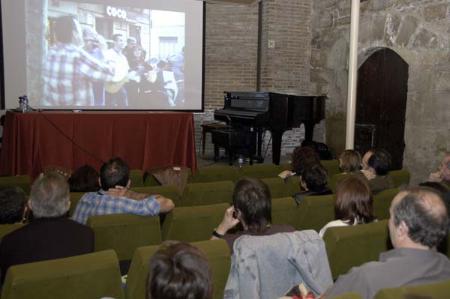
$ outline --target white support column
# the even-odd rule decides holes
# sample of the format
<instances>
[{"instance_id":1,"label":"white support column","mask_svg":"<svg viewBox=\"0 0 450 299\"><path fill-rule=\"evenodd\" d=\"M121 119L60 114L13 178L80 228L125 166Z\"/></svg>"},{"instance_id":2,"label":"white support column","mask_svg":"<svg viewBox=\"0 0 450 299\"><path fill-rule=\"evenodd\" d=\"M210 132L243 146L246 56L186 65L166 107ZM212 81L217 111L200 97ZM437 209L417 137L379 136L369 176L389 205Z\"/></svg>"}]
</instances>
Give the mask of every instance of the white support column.
<instances>
[{"instance_id":1,"label":"white support column","mask_svg":"<svg viewBox=\"0 0 450 299\"><path fill-rule=\"evenodd\" d=\"M358 44L359 17L360 9L360 0L352 0L351 13L350 36L349 66L348 79L348 88L347 107L346 130L346 149L353 149L354 147L355 119L356 111L356 97L357 75L357 66Z\"/></svg>"}]
</instances>

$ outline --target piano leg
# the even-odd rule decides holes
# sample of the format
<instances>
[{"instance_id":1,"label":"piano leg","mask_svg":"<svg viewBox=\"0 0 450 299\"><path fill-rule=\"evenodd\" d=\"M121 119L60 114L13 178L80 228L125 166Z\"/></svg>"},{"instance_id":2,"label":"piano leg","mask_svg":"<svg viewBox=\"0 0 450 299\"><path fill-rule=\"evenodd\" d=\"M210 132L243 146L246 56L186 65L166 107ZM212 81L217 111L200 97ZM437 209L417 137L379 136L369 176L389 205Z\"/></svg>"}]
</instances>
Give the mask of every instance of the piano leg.
<instances>
[{"instance_id":1,"label":"piano leg","mask_svg":"<svg viewBox=\"0 0 450 299\"><path fill-rule=\"evenodd\" d=\"M305 140L308 141L313 141L313 133L315 124L314 121L306 121L304 122L305 132Z\"/></svg>"},{"instance_id":2,"label":"piano leg","mask_svg":"<svg viewBox=\"0 0 450 299\"><path fill-rule=\"evenodd\" d=\"M282 142L282 138L283 132L281 131L273 131L271 132L272 136L272 158L273 164L279 165L280 163L281 146Z\"/></svg>"}]
</instances>

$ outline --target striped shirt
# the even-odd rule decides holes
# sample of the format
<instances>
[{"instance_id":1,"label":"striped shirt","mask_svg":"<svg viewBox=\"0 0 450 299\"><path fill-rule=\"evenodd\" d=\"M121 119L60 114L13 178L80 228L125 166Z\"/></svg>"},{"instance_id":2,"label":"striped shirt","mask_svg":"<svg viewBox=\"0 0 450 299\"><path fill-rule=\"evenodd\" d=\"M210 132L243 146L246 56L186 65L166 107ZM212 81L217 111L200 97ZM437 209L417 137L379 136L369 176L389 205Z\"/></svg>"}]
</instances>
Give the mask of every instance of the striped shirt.
<instances>
[{"instance_id":1,"label":"striped shirt","mask_svg":"<svg viewBox=\"0 0 450 299\"><path fill-rule=\"evenodd\" d=\"M117 197L108 195L102 190L99 191L86 193L80 200L72 217L73 220L83 224L85 224L90 216L106 215L113 214L131 214L145 216L155 216L159 214L160 209L160 205L154 196L150 196L142 200L136 200L124 197Z\"/></svg>"}]
</instances>

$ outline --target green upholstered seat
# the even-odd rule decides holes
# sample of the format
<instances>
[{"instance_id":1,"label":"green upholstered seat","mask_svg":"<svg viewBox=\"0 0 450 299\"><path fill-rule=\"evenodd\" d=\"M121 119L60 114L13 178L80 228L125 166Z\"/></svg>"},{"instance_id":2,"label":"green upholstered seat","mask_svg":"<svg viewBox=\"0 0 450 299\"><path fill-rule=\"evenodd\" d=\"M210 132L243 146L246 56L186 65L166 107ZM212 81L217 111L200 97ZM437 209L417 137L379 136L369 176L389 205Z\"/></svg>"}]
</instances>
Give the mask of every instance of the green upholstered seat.
<instances>
[{"instance_id":1,"label":"green upholstered seat","mask_svg":"<svg viewBox=\"0 0 450 299\"><path fill-rule=\"evenodd\" d=\"M360 294L354 293L347 293L334 297L328 299L363 299L363 298Z\"/></svg>"},{"instance_id":2,"label":"green upholstered seat","mask_svg":"<svg viewBox=\"0 0 450 299\"><path fill-rule=\"evenodd\" d=\"M232 196L234 187L234 183L231 181L218 181L214 182L194 183L187 184L185 188L181 199L178 206L186 206L205 205L209 205L217 203L228 203L232 202Z\"/></svg>"},{"instance_id":3,"label":"green upholstered seat","mask_svg":"<svg viewBox=\"0 0 450 299\"><path fill-rule=\"evenodd\" d=\"M115 252L111 250L99 252L66 258L31 263L13 266L8 270L2 291L1 299L59 299L63 298L68 299L97 299L103 297L112 297L117 299L124 298L123 291L121 287L121 280L118 262Z\"/></svg>"},{"instance_id":4,"label":"green upholstered seat","mask_svg":"<svg viewBox=\"0 0 450 299\"><path fill-rule=\"evenodd\" d=\"M144 186L144 174L142 170L138 169L131 169L129 173L129 177L131 181L132 186L135 187L140 187Z\"/></svg>"},{"instance_id":5,"label":"green upholstered seat","mask_svg":"<svg viewBox=\"0 0 450 299\"><path fill-rule=\"evenodd\" d=\"M239 172L240 177L263 178L274 178L278 176L278 174L285 170L289 169L290 168L285 168L285 165L265 164L254 164L252 165L246 165L241 168Z\"/></svg>"},{"instance_id":6,"label":"green upholstered seat","mask_svg":"<svg viewBox=\"0 0 450 299\"><path fill-rule=\"evenodd\" d=\"M31 186L31 178L27 175L20 175L16 176L1 176L0 179L0 189L2 189L10 187L20 187L25 193L29 194Z\"/></svg>"},{"instance_id":7,"label":"green upholstered seat","mask_svg":"<svg viewBox=\"0 0 450 299\"><path fill-rule=\"evenodd\" d=\"M412 298L410 299L417 298L415 299L423 298L442 299L446 299L450 298L450 280L443 281L429 284L412 286L406 286L395 288L382 289L375 295L374 299L383 299Z\"/></svg>"},{"instance_id":8,"label":"green upholstered seat","mask_svg":"<svg viewBox=\"0 0 450 299\"><path fill-rule=\"evenodd\" d=\"M176 206L180 203L181 196L178 191L176 187L171 185L167 185L161 186L162 185L158 186L153 186L137 187L131 188L132 190L136 192L148 194L150 195L155 194L159 194L165 197L172 199Z\"/></svg>"},{"instance_id":9,"label":"green upholstered seat","mask_svg":"<svg viewBox=\"0 0 450 299\"><path fill-rule=\"evenodd\" d=\"M191 243L206 254L212 272L214 289L213 298L216 299L222 299L224 289L228 276L230 265L230 254L228 246L224 240L210 240L206 241ZM126 297L130 299L145 299L146 284L149 268L149 260L155 253L158 250L159 246L145 246L137 249L133 258L128 275L126 293Z\"/></svg>"},{"instance_id":10,"label":"green upholstered seat","mask_svg":"<svg viewBox=\"0 0 450 299\"><path fill-rule=\"evenodd\" d=\"M321 160L321 164L327 169L328 176L329 178L336 174L340 173L339 165L339 161L337 160Z\"/></svg>"},{"instance_id":11,"label":"green upholstered seat","mask_svg":"<svg viewBox=\"0 0 450 299\"><path fill-rule=\"evenodd\" d=\"M326 230L324 238L333 279L337 279L339 275L347 273L352 267L357 266L370 261L378 260L379 254L389 249L389 243L390 245L388 230L387 220L384 220L376 222L352 226L342 227L333 227Z\"/></svg>"},{"instance_id":12,"label":"green upholstered seat","mask_svg":"<svg viewBox=\"0 0 450 299\"><path fill-rule=\"evenodd\" d=\"M292 197L285 197L281 198L272 198L272 224L287 224L292 226L296 228L299 226L300 220L300 215L299 208Z\"/></svg>"},{"instance_id":13,"label":"green upholstered seat","mask_svg":"<svg viewBox=\"0 0 450 299\"><path fill-rule=\"evenodd\" d=\"M327 176L329 177L328 184L328 186L334 194L335 192L336 194L336 189L338 184L346 178L352 174L346 173L338 173L331 176Z\"/></svg>"},{"instance_id":14,"label":"green upholstered seat","mask_svg":"<svg viewBox=\"0 0 450 299\"><path fill-rule=\"evenodd\" d=\"M162 226L162 234L163 240L177 240L189 242L201 241L210 239L213 229L217 227L222 220L226 209L231 205L224 203L223 204L207 205L188 207L176 207L171 213L167 214L166 218Z\"/></svg>"},{"instance_id":15,"label":"green upholstered seat","mask_svg":"<svg viewBox=\"0 0 450 299\"><path fill-rule=\"evenodd\" d=\"M272 198L278 198L292 196L296 193L300 191L300 187L298 177L290 177L285 180L282 179L278 177L275 177L271 178L263 178L262 181L267 184L270 190Z\"/></svg>"},{"instance_id":16,"label":"green upholstered seat","mask_svg":"<svg viewBox=\"0 0 450 299\"><path fill-rule=\"evenodd\" d=\"M107 249L111 249L115 250L118 256L119 260L131 260L135 249L141 246L152 245L161 243L161 234L159 217L141 216L125 214L114 214L110 215L92 216L88 218L87 225L93 228L95 235L95 251L99 251Z\"/></svg>"},{"instance_id":17,"label":"green upholstered seat","mask_svg":"<svg viewBox=\"0 0 450 299\"><path fill-rule=\"evenodd\" d=\"M85 193L86 192L70 192L70 201L71 203L69 211L69 216L72 216L76 208L78 203L81 198Z\"/></svg>"},{"instance_id":18,"label":"green upholstered seat","mask_svg":"<svg viewBox=\"0 0 450 299\"><path fill-rule=\"evenodd\" d=\"M389 172L389 175L392 179L394 186L395 187L408 186L410 181L410 174L408 170L404 169L399 169L401 170L394 170Z\"/></svg>"},{"instance_id":19,"label":"green upholstered seat","mask_svg":"<svg viewBox=\"0 0 450 299\"><path fill-rule=\"evenodd\" d=\"M398 188L394 188L390 189L384 190L374 196L373 198L374 204L373 202L374 213L375 217L380 220L383 219L388 219L390 215L389 213L389 209L393 198L398 194L399 190Z\"/></svg>"},{"instance_id":20,"label":"green upholstered seat","mask_svg":"<svg viewBox=\"0 0 450 299\"><path fill-rule=\"evenodd\" d=\"M211 165L213 166L203 167L199 168L194 174L189 177L188 182L189 183L209 182L230 180L228 181L235 181L239 178L238 172L238 168L230 166L224 165Z\"/></svg>"},{"instance_id":21,"label":"green upholstered seat","mask_svg":"<svg viewBox=\"0 0 450 299\"><path fill-rule=\"evenodd\" d=\"M335 219L334 208L335 202L334 195L323 195L319 196L305 196L298 206L298 221L295 227L297 230L312 229L318 231L326 224L331 221Z\"/></svg>"},{"instance_id":22,"label":"green upholstered seat","mask_svg":"<svg viewBox=\"0 0 450 299\"><path fill-rule=\"evenodd\" d=\"M19 223L15 223L13 224L1 224L0 227L0 240L6 235L15 230L23 226L25 224Z\"/></svg>"}]
</instances>

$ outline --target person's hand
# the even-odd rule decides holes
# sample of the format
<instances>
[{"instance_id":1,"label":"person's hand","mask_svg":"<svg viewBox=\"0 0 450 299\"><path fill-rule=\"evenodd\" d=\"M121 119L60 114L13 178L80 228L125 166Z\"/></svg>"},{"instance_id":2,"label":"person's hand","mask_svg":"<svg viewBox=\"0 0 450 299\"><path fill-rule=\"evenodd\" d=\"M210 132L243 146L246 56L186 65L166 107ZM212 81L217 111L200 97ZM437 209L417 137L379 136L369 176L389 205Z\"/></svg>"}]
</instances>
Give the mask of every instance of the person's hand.
<instances>
[{"instance_id":1,"label":"person's hand","mask_svg":"<svg viewBox=\"0 0 450 299\"><path fill-rule=\"evenodd\" d=\"M442 180L442 175L441 171L437 171L432 173L429 175L428 181L433 182L441 182Z\"/></svg>"},{"instance_id":2,"label":"person's hand","mask_svg":"<svg viewBox=\"0 0 450 299\"><path fill-rule=\"evenodd\" d=\"M295 173L289 170L285 170L278 174L278 175L280 178L285 179L291 176L295 175Z\"/></svg>"},{"instance_id":3,"label":"person's hand","mask_svg":"<svg viewBox=\"0 0 450 299\"><path fill-rule=\"evenodd\" d=\"M227 231L234 227L239 223L239 219L238 219L232 216L236 213L235 212L234 206L230 206L225 212L224 217L222 221L216 230L216 232L222 235L226 235Z\"/></svg>"},{"instance_id":4,"label":"person's hand","mask_svg":"<svg viewBox=\"0 0 450 299\"><path fill-rule=\"evenodd\" d=\"M369 170L361 170L361 171L368 180L371 180L375 178L377 176L374 173Z\"/></svg>"},{"instance_id":5,"label":"person's hand","mask_svg":"<svg viewBox=\"0 0 450 299\"><path fill-rule=\"evenodd\" d=\"M129 190L125 187L121 186L116 186L113 188L111 188L106 191L106 195L107 194L114 197L125 197L128 191Z\"/></svg>"}]
</instances>

